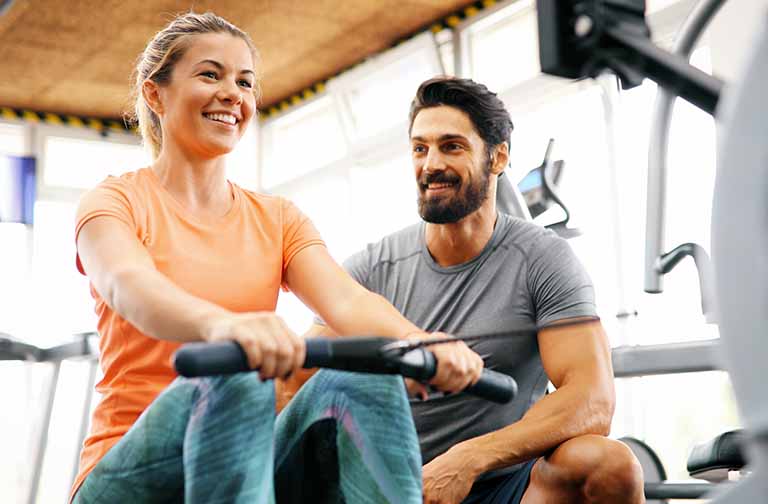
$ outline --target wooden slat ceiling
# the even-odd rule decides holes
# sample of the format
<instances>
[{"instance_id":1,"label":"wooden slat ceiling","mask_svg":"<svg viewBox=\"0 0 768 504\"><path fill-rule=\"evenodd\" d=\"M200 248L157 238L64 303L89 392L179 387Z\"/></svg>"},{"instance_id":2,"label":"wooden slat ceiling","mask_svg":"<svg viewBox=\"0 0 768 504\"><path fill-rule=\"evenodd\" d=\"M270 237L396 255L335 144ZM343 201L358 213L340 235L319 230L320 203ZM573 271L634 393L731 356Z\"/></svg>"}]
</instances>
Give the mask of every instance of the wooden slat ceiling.
<instances>
[{"instance_id":1,"label":"wooden slat ceiling","mask_svg":"<svg viewBox=\"0 0 768 504\"><path fill-rule=\"evenodd\" d=\"M197 12L214 11L251 34L262 56L263 92L261 108L265 108L386 48L401 39L471 4L473 0L180 0L16 0L0 19L0 106L82 116L117 118L129 107L129 81L134 62L149 39L177 13L192 9Z\"/></svg>"}]
</instances>

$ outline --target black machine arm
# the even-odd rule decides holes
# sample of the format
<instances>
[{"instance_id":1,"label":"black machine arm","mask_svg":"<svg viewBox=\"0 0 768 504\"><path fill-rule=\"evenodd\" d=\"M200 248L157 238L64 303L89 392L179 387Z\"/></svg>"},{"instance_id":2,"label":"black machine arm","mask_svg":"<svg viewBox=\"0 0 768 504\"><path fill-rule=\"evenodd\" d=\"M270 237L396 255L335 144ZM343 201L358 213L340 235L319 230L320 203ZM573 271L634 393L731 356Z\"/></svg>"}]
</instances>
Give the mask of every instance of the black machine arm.
<instances>
[{"instance_id":1,"label":"black machine arm","mask_svg":"<svg viewBox=\"0 0 768 504\"><path fill-rule=\"evenodd\" d=\"M721 80L705 73L689 64L685 58L656 47L650 39L650 32L644 19L645 0L537 0L541 68L544 73L574 79L596 76L605 69L611 69L619 76L623 88L627 89L638 85L646 77L712 115L719 100L723 84Z\"/></svg>"},{"instance_id":2,"label":"black machine arm","mask_svg":"<svg viewBox=\"0 0 768 504\"><path fill-rule=\"evenodd\" d=\"M308 368L316 367L381 374L397 374L425 382L435 376L437 365L434 355L425 348L401 348L399 340L381 337L358 337L354 338L311 338L306 340L306 359L303 367ZM174 358L174 366L179 374L186 377L207 376L251 371L245 354L239 344L233 341L212 343L189 343L179 349ZM467 389L466 392L498 403L507 403L517 394L517 384L513 378L505 374L484 369L479 381Z\"/></svg>"}]
</instances>

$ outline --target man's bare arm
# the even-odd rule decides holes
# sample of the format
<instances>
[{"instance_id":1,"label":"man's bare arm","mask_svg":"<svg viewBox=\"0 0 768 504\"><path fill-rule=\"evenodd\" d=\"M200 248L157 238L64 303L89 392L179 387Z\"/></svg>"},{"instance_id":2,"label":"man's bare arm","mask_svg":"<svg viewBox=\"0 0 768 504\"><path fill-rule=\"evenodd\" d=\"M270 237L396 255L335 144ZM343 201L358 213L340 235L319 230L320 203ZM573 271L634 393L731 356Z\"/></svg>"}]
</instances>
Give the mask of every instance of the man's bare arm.
<instances>
[{"instance_id":1,"label":"man's bare arm","mask_svg":"<svg viewBox=\"0 0 768 504\"><path fill-rule=\"evenodd\" d=\"M520 421L497 431L467 440L452 447L446 455L465 461L464 469L476 477L485 472L508 466L546 454L567 440L587 434L608 435L615 404L615 398L610 348L604 331L599 321L568 325L562 322L539 331L538 339L543 365L556 390L533 405Z\"/></svg>"}]
</instances>

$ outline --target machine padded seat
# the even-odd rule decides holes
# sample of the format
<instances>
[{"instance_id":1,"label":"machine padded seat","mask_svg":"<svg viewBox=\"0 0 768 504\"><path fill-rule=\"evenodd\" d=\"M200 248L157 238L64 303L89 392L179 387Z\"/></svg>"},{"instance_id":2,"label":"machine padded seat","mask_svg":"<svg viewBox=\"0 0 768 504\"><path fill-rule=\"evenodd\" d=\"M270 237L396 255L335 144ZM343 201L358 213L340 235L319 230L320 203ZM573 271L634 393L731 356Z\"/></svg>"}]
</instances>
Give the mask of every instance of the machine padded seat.
<instances>
[{"instance_id":1,"label":"machine padded seat","mask_svg":"<svg viewBox=\"0 0 768 504\"><path fill-rule=\"evenodd\" d=\"M741 449L744 439L744 434L742 430L734 430L722 434L707 442L695 446L690 455L687 462L688 473L693 477L710 481L721 481L727 479L729 471L740 469L746 464Z\"/></svg>"}]
</instances>

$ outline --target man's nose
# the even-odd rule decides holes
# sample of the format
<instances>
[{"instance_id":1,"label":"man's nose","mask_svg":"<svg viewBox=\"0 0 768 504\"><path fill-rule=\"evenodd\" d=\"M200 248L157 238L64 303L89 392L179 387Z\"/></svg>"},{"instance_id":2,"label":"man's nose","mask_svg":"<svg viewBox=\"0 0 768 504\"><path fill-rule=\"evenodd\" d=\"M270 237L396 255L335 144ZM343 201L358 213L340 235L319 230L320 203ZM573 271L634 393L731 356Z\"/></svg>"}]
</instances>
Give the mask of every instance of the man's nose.
<instances>
[{"instance_id":1,"label":"man's nose","mask_svg":"<svg viewBox=\"0 0 768 504\"><path fill-rule=\"evenodd\" d=\"M427 154L423 167L423 170L428 173L431 173L444 170L445 168L445 162L441 152L437 149L430 149Z\"/></svg>"}]
</instances>

